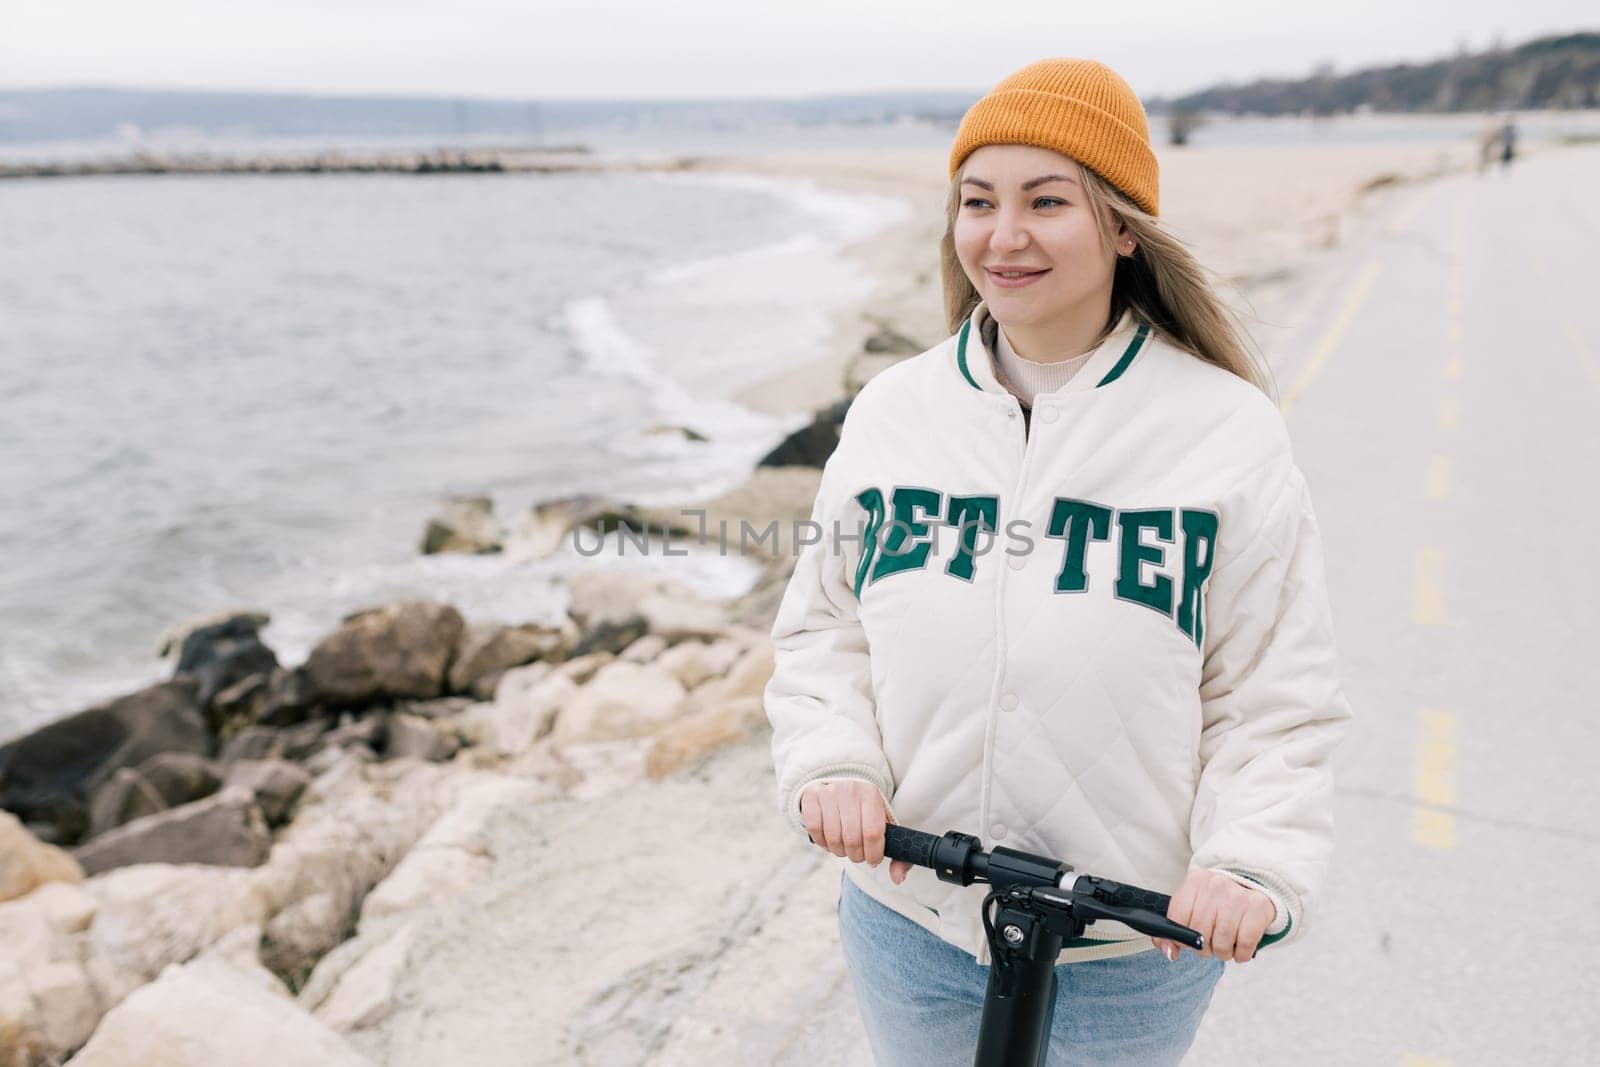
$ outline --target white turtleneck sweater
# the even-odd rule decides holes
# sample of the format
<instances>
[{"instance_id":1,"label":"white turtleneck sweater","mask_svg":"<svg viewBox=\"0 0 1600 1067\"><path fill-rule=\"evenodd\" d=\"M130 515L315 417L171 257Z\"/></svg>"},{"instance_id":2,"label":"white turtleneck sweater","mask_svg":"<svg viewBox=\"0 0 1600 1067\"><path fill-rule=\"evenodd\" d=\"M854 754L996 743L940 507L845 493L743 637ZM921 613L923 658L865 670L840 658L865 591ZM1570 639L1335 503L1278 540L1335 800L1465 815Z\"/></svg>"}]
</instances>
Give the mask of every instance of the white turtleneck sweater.
<instances>
[{"instance_id":1,"label":"white turtleneck sweater","mask_svg":"<svg viewBox=\"0 0 1600 1067\"><path fill-rule=\"evenodd\" d=\"M1053 392L1066 384L1087 362L1094 353L1094 349L1076 356L1052 362L1040 362L1023 358L1015 352L1002 328L996 325L991 343L1000 380L1018 399L1025 408L1032 408L1036 394Z\"/></svg>"}]
</instances>

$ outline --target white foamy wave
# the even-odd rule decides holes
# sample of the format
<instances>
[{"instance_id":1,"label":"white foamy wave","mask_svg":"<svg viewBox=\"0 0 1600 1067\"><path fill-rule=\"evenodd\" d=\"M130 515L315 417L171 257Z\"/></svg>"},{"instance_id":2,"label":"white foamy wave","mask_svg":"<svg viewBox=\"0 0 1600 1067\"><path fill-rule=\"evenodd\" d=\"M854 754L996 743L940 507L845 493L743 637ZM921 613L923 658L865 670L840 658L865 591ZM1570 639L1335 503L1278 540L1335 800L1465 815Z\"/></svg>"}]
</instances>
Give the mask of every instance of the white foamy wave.
<instances>
[{"instance_id":1,"label":"white foamy wave","mask_svg":"<svg viewBox=\"0 0 1600 1067\"><path fill-rule=\"evenodd\" d=\"M777 417L753 411L733 399L740 391L761 379L825 355L836 309L871 296L875 280L839 253L850 243L909 215L910 205L899 197L829 191L808 180L743 174L654 174L653 180L758 192L796 208L804 230L781 240L672 265L626 291L572 301L559 323L580 351L585 373L624 376L644 388L643 402L651 413L634 432L607 439L604 453L617 462L605 475L606 491L639 503L671 503L697 491L713 494L736 485L772 446L810 419L810 412ZM663 425L691 430L704 441L661 430Z\"/></svg>"},{"instance_id":2,"label":"white foamy wave","mask_svg":"<svg viewBox=\"0 0 1600 1067\"><path fill-rule=\"evenodd\" d=\"M659 181L706 185L760 192L782 199L813 219L824 239L839 243L857 240L883 227L910 217L912 204L902 197L856 192L843 193L827 189L813 180L796 177L777 177L753 174L692 172L656 175Z\"/></svg>"},{"instance_id":3,"label":"white foamy wave","mask_svg":"<svg viewBox=\"0 0 1600 1067\"><path fill-rule=\"evenodd\" d=\"M737 173L699 173L665 173L651 176L657 181L760 193L787 203L807 218L814 231L797 234L784 240L663 268L649 279L654 284L669 285L807 253L827 253L910 216L911 204L903 198L854 192L844 193L827 190L810 179Z\"/></svg>"},{"instance_id":4,"label":"white foamy wave","mask_svg":"<svg viewBox=\"0 0 1600 1067\"><path fill-rule=\"evenodd\" d=\"M695 396L729 401L760 381L829 355L836 315L842 308L871 299L878 281L842 252L848 245L909 215L912 207L900 197L827 190L810 179L736 173L677 173L651 176L657 181L736 190L770 197L793 209L802 231L779 241L682 263L657 272L647 283L613 295L612 313L620 329L655 346L658 370Z\"/></svg>"},{"instance_id":5,"label":"white foamy wave","mask_svg":"<svg viewBox=\"0 0 1600 1067\"><path fill-rule=\"evenodd\" d=\"M586 368L606 374L625 376L653 386L660 376L651 366L651 358L643 345L624 331L618 323L608 302L603 297L588 297L568 302L561 314L562 323L573 340Z\"/></svg>"},{"instance_id":6,"label":"white foamy wave","mask_svg":"<svg viewBox=\"0 0 1600 1067\"><path fill-rule=\"evenodd\" d=\"M626 377L645 386L656 422L691 430L706 441L695 442L680 434L641 432L607 445L611 455L634 462L675 461L680 478L699 485L710 481L726 484L728 464L752 462L792 427L787 420L773 419L722 399L697 396L659 368L657 350L621 327L610 304L605 298L591 297L570 302L563 310L564 325L577 348L586 372ZM654 494L641 485L634 498L642 501ZM715 473L706 472L708 463Z\"/></svg>"}]
</instances>

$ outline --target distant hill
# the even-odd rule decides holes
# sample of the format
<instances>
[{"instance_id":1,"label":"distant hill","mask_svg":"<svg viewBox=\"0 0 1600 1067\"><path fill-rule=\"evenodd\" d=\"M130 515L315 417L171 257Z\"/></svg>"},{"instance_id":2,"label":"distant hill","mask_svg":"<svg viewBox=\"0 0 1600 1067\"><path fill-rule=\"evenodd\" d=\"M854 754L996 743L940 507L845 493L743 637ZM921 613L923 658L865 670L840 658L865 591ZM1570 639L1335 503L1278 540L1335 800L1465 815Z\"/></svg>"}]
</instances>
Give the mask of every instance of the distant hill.
<instances>
[{"instance_id":1,"label":"distant hill","mask_svg":"<svg viewBox=\"0 0 1600 1067\"><path fill-rule=\"evenodd\" d=\"M1328 69L1299 80L1261 79L1241 85L1225 84L1178 97L1146 100L1150 112L1215 112L1271 115L1344 113L1364 109L1381 112L1453 112L1510 109L1589 108L1600 106L1600 33L1585 32L1537 39L1521 45L1423 63L1374 67L1338 76Z\"/></svg>"},{"instance_id":2,"label":"distant hill","mask_svg":"<svg viewBox=\"0 0 1600 1067\"><path fill-rule=\"evenodd\" d=\"M623 131L653 127L737 132L754 128L859 125L912 121L954 126L983 90L962 90L856 94L784 99L576 100L517 100L408 96L343 96L191 90L143 90L100 87L0 90L0 143L142 139L174 132L211 138L457 138L510 135L531 145L569 144L596 129ZM1260 79L1242 85L1224 84L1181 96L1146 98L1150 113L1334 114L1354 111L1421 112L1600 107L1600 32L1540 38L1518 46L1423 63L1376 67L1339 75L1327 69L1305 79Z\"/></svg>"},{"instance_id":3,"label":"distant hill","mask_svg":"<svg viewBox=\"0 0 1600 1067\"><path fill-rule=\"evenodd\" d=\"M599 127L626 129L651 126L735 130L757 126L874 124L908 118L955 121L980 93L959 91L858 94L797 99L589 100L507 100L438 97L356 96L83 87L55 89L0 89L0 142L92 140L173 132L240 139L299 137L456 137L515 134L537 144L570 140L572 132Z\"/></svg>"}]
</instances>

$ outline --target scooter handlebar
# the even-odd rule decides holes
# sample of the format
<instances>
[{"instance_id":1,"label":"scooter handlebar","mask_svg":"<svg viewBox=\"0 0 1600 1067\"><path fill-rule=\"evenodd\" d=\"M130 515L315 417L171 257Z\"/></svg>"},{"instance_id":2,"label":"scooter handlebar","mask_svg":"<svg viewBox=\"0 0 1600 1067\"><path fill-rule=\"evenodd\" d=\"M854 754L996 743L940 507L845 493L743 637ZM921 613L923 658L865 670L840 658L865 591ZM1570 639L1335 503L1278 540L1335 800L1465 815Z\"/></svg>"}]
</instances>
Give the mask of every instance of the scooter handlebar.
<instances>
[{"instance_id":1,"label":"scooter handlebar","mask_svg":"<svg viewBox=\"0 0 1600 1067\"><path fill-rule=\"evenodd\" d=\"M891 823L885 827L885 856L893 860L900 860L917 866L934 867L934 850L940 840L939 836Z\"/></svg>"},{"instance_id":2,"label":"scooter handlebar","mask_svg":"<svg viewBox=\"0 0 1600 1067\"><path fill-rule=\"evenodd\" d=\"M1172 899L1166 894L1090 875L1080 874L1061 865L1059 869L1068 871L1057 886L1040 883L1035 892L1048 898L1052 890L1063 890L1087 900L1083 909L1099 912L1102 918L1115 919L1151 935L1168 938L1198 949L1203 944L1195 931L1165 919ZM976 837L952 832L943 837L891 823L885 829L885 857L932 869L944 880L965 885L989 875L991 858ZM1039 862L1042 873L1053 861L1023 856Z\"/></svg>"}]
</instances>

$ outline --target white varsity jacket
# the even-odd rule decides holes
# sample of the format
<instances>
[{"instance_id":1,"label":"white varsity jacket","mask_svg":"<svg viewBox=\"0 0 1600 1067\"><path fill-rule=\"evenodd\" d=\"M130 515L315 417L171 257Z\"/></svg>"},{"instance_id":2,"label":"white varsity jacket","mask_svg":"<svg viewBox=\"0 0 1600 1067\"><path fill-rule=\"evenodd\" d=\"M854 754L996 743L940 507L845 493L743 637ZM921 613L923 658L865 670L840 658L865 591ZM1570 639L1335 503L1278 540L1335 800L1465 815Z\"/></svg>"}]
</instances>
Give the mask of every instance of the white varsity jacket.
<instances>
[{"instance_id":1,"label":"white varsity jacket","mask_svg":"<svg viewBox=\"0 0 1600 1067\"><path fill-rule=\"evenodd\" d=\"M958 829L997 845L1059 858L1080 871L1173 893L1191 868L1213 868L1267 892L1278 910L1262 945L1303 935L1333 847L1331 756L1352 715L1340 687L1317 525L1278 407L1254 386L1181 350L1128 314L1066 387L1036 397L1027 431L1018 401L997 381L981 303L956 335L870 379L848 410L837 449L826 463L811 518L821 539L802 549L771 630L777 666L764 694L782 816L805 840L798 802L803 787L822 778L855 777L879 788L896 823L936 834ZM895 887L888 868L839 861L862 890L985 963L991 962L979 912L986 886L953 887L921 867ZM1063 949L1061 963L1150 949L1151 939L1119 923L1097 922Z\"/></svg>"}]
</instances>

